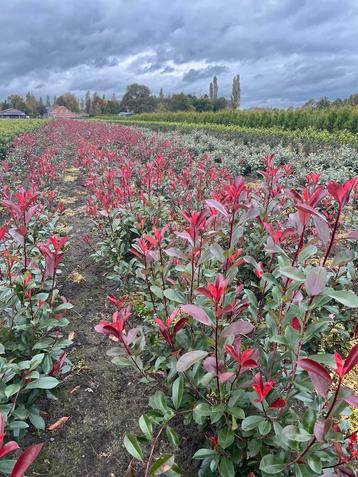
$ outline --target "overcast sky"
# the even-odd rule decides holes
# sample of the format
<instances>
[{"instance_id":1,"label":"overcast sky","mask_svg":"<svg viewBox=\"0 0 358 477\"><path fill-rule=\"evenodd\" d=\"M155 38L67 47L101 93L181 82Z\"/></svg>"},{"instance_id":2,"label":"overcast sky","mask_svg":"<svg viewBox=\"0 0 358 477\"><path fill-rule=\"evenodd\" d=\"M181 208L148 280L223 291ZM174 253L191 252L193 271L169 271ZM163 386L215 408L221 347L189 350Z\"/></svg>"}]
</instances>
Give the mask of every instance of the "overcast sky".
<instances>
[{"instance_id":1,"label":"overcast sky","mask_svg":"<svg viewBox=\"0 0 358 477\"><path fill-rule=\"evenodd\" d=\"M233 75L241 73L242 107L299 105L311 98L326 96L330 98L345 97L358 92L358 0L1 0L0 13L0 99L16 92L25 93L30 90L37 96L59 95L67 91L82 95L88 90L109 95L114 91L120 98L127 84L135 82L147 84L156 95L162 86L164 93L184 91L200 95L208 92L208 85L214 73L218 76L219 95L229 96Z\"/></svg>"}]
</instances>

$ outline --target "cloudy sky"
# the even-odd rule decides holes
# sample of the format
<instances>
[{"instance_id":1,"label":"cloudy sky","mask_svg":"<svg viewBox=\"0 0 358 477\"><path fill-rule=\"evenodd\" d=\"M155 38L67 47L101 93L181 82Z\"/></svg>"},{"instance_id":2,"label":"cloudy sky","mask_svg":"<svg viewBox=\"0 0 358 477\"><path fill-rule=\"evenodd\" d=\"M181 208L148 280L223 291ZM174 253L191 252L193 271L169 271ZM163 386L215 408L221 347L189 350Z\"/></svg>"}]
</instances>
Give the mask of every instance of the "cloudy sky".
<instances>
[{"instance_id":1,"label":"cloudy sky","mask_svg":"<svg viewBox=\"0 0 358 477\"><path fill-rule=\"evenodd\" d=\"M127 84L135 82L147 84L156 95L162 87L165 93L184 91L200 95L208 92L208 85L214 73L218 77L219 95L229 96L233 75L241 73L242 107L299 105L311 98L326 96L330 98L346 97L358 90L358 0L2 0L0 12L0 99L16 92L25 93L30 90L37 96L56 95L69 91L82 95L88 90L110 95L114 90L120 98Z\"/></svg>"}]
</instances>

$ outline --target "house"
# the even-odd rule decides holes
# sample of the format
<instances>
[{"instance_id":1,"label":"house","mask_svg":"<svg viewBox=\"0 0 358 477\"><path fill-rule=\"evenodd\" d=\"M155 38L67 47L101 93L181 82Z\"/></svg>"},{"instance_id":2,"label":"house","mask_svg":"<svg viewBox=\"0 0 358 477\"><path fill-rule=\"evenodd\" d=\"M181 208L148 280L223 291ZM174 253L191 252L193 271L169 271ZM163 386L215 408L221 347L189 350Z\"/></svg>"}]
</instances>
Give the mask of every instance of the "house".
<instances>
[{"instance_id":1,"label":"house","mask_svg":"<svg viewBox=\"0 0 358 477\"><path fill-rule=\"evenodd\" d=\"M47 108L47 114L49 118L68 118L68 119L72 118L76 118L80 116L80 113L74 113L64 106L56 105L52 106Z\"/></svg>"},{"instance_id":2,"label":"house","mask_svg":"<svg viewBox=\"0 0 358 477\"><path fill-rule=\"evenodd\" d=\"M0 111L0 119L24 119L27 117L25 112L18 110L14 108L9 108L2 111Z\"/></svg>"}]
</instances>

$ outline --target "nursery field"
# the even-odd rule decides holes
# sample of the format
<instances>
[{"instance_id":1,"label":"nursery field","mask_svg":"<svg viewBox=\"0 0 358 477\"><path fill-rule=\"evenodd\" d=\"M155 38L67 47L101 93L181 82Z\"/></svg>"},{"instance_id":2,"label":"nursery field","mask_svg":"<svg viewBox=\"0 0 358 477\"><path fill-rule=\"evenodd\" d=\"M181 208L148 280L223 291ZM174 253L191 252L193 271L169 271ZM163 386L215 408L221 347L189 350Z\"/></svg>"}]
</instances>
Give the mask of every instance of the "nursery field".
<instances>
[{"instance_id":1,"label":"nursery field","mask_svg":"<svg viewBox=\"0 0 358 477\"><path fill-rule=\"evenodd\" d=\"M137 114L127 118L123 118L113 115L103 116L99 119L130 125L142 126L161 131L168 131L173 130L187 132L201 131L210 133L219 137L237 138L238 140L253 143L267 143L273 146L280 144L289 145L296 147L303 146L318 150L324 145L338 145L347 144L357 146L358 142L357 132L358 128L358 110L354 107L324 111L296 110L278 110L258 112L254 111L238 111L208 112L147 113Z\"/></svg>"},{"instance_id":2,"label":"nursery field","mask_svg":"<svg viewBox=\"0 0 358 477\"><path fill-rule=\"evenodd\" d=\"M278 141L274 150L269 142L239 140L194 128L184 132L141 128L103 121L55 120L15 138L0 163L0 321L0 475L68 477L73 476L104 477L194 476L209 477L355 477L357 469L358 395L358 289L357 276L358 204L357 151L352 143L326 143L319 149L304 151Z\"/></svg>"},{"instance_id":3,"label":"nursery field","mask_svg":"<svg viewBox=\"0 0 358 477\"><path fill-rule=\"evenodd\" d=\"M323 109L311 109L307 108L295 109L284 109L256 111L244 110L239 111L225 110L214 112L180 112L144 113L135 115L130 119L142 121L183 122L187 123L233 125L250 128L279 128L285 130L303 130L310 129L318 131L326 131L330 132L347 131L354 133L358 133L358 108L354 106L346 107Z\"/></svg>"}]
</instances>

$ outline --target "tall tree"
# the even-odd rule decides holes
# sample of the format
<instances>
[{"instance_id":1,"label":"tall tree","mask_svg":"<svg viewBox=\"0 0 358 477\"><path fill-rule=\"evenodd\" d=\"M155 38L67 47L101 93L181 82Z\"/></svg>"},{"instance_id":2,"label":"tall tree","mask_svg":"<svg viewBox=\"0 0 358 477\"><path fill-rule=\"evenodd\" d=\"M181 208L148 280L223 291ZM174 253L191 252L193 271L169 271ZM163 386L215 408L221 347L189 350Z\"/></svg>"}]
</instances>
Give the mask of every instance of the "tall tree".
<instances>
[{"instance_id":1,"label":"tall tree","mask_svg":"<svg viewBox=\"0 0 358 477\"><path fill-rule=\"evenodd\" d=\"M85 111L87 114L91 114L92 106L92 101L90 91L87 91L85 97Z\"/></svg>"},{"instance_id":2,"label":"tall tree","mask_svg":"<svg viewBox=\"0 0 358 477\"><path fill-rule=\"evenodd\" d=\"M169 103L169 107L170 111L185 111L194 109L191 96L184 93L181 93L177 94L173 94L170 99Z\"/></svg>"},{"instance_id":3,"label":"tall tree","mask_svg":"<svg viewBox=\"0 0 358 477\"><path fill-rule=\"evenodd\" d=\"M210 82L209 91L209 95L210 101L213 101L214 95L214 87L213 82Z\"/></svg>"},{"instance_id":4,"label":"tall tree","mask_svg":"<svg viewBox=\"0 0 358 477\"><path fill-rule=\"evenodd\" d=\"M241 95L240 82L240 75L236 75L233 79L232 87L231 102L231 109L235 110L240 108Z\"/></svg>"},{"instance_id":5,"label":"tall tree","mask_svg":"<svg viewBox=\"0 0 358 477\"><path fill-rule=\"evenodd\" d=\"M25 102L23 98L19 95L13 94L8 97L8 100L11 105L11 107L17 109L26 113L27 114L29 114L29 111Z\"/></svg>"},{"instance_id":6,"label":"tall tree","mask_svg":"<svg viewBox=\"0 0 358 477\"><path fill-rule=\"evenodd\" d=\"M121 107L122 111L133 111L134 113L149 112L153 112L155 109L156 102L154 97L151 94L150 90L147 86L138 84L132 84L127 87L126 92L123 97L121 103Z\"/></svg>"},{"instance_id":7,"label":"tall tree","mask_svg":"<svg viewBox=\"0 0 358 477\"><path fill-rule=\"evenodd\" d=\"M38 102L34 95L32 95L29 91L26 95L25 103L28 111L28 114L33 117L37 115L38 113Z\"/></svg>"},{"instance_id":8,"label":"tall tree","mask_svg":"<svg viewBox=\"0 0 358 477\"><path fill-rule=\"evenodd\" d=\"M213 81L213 98L212 98L214 102L217 98L218 94L218 85L217 78L218 77L214 76Z\"/></svg>"},{"instance_id":9,"label":"tall tree","mask_svg":"<svg viewBox=\"0 0 358 477\"><path fill-rule=\"evenodd\" d=\"M79 106L77 98L71 93L65 93L65 94L57 98L56 103L57 104L63 106L64 106L73 112L79 112Z\"/></svg>"}]
</instances>

